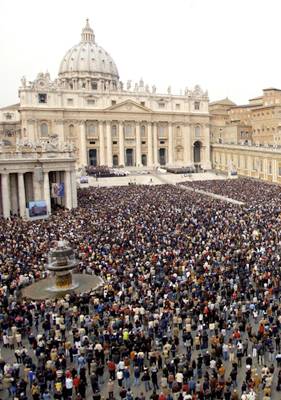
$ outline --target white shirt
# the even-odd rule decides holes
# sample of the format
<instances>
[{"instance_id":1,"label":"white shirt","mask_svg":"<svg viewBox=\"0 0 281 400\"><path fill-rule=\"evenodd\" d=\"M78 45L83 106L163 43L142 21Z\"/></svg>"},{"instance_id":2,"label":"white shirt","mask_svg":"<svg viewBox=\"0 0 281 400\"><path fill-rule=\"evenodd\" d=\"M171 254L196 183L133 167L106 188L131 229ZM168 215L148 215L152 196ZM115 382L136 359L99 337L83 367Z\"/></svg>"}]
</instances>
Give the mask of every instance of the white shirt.
<instances>
[{"instance_id":1,"label":"white shirt","mask_svg":"<svg viewBox=\"0 0 281 400\"><path fill-rule=\"evenodd\" d=\"M73 385L73 381L72 378L66 378L65 383L66 389L72 389Z\"/></svg>"}]
</instances>

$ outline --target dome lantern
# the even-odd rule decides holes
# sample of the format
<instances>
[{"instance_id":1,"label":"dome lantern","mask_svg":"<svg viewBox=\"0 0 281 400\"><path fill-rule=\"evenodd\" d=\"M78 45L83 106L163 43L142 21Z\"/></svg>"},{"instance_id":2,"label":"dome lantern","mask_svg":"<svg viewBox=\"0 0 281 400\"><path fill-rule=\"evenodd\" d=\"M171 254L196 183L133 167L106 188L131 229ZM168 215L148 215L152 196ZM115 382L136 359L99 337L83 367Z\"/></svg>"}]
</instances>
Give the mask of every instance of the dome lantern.
<instances>
[{"instance_id":1,"label":"dome lantern","mask_svg":"<svg viewBox=\"0 0 281 400\"><path fill-rule=\"evenodd\" d=\"M81 35L81 42L85 42L83 43L90 42L95 43L95 37L93 29L91 28L89 23L89 19L86 19L86 25L83 29Z\"/></svg>"}]
</instances>

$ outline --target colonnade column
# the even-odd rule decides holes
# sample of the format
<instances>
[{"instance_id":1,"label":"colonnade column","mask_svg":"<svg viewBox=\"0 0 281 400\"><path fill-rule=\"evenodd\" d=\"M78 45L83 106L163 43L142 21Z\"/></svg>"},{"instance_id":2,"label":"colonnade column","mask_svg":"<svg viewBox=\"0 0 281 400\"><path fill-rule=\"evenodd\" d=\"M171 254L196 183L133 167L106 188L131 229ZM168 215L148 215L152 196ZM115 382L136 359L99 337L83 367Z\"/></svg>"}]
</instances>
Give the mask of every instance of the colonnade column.
<instances>
[{"instance_id":1,"label":"colonnade column","mask_svg":"<svg viewBox=\"0 0 281 400\"><path fill-rule=\"evenodd\" d=\"M86 133L86 124L83 120L80 124L80 158L79 163L81 167L86 166L88 165L87 158L87 152Z\"/></svg>"},{"instance_id":2,"label":"colonnade column","mask_svg":"<svg viewBox=\"0 0 281 400\"><path fill-rule=\"evenodd\" d=\"M140 125L137 121L136 126L136 166L138 167L142 166L141 159L141 138L140 129Z\"/></svg>"},{"instance_id":3,"label":"colonnade column","mask_svg":"<svg viewBox=\"0 0 281 400\"><path fill-rule=\"evenodd\" d=\"M183 139L184 141L183 146L184 144L184 163L185 165L189 165L192 164L192 158L193 160L191 153L192 147L191 142L191 138L190 125L185 125L183 129L184 129Z\"/></svg>"},{"instance_id":4,"label":"colonnade column","mask_svg":"<svg viewBox=\"0 0 281 400\"><path fill-rule=\"evenodd\" d=\"M171 167L173 164L173 127L171 123L169 123L168 128L168 163Z\"/></svg>"},{"instance_id":5,"label":"colonnade column","mask_svg":"<svg viewBox=\"0 0 281 400\"><path fill-rule=\"evenodd\" d=\"M42 180L42 173L39 169L38 172L36 171L33 172L33 189L34 199L32 200L39 201L37 200L42 200L41 186Z\"/></svg>"},{"instance_id":6,"label":"colonnade column","mask_svg":"<svg viewBox=\"0 0 281 400\"><path fill-rule=\"evenodd\" d=\"M3 217L5 218L9 218L10 216L11 205L10 198L10 181L9 174L7 173L2 173L1 176L1 183L2 199L2 203Z\"/></svg>"},{"instance_id":7,"label":"colonnade column","mask_svg":"<svg viewBox=\"0 0 281 400\"><path fill-rule=\"evenodd\" d=\"M76 173L74 169L71 173L71 179L72 197L72 207L75 208L76 208L78 204L77 203L77 188L76 177Z\"/></svg>"},{"instance_id":8,"label":"colonnade column","mask_svg":"<svg viewBox=\"0 0 281 400\"><path fill-rule=\"evenodd\" d=\"M124 153L125 155L124 140L124 135L123 124L120 120L118 127L119 151L119 165L121 165L125 166L125 160Z\"/></svg>"},{"instance_id":9,"label":"colonnade column","mask_svg":"<svg viewBox=\"0 0 281 400\"><path fill-rule=\"evenodd\" d=\"M111 126L109 121L107 121L106 124L106 132L107 150L107 165L108 167L112 167L112 145L111 130Z\"/></svg>"},{"instance_id":10,"label":"colonnade column","mask_svg":"<svg viewBox=\"0 0 281 400\"><path fill-rule=\"evenodd\" d=\"M72 198L71 181L71 172L69 171L65 171L64 173L65 179L64 177L65 195L65 207L68 209L72 209Z\"/></svg>"},{"instance_id":11,"label":"colonnade column","mask_svg":"<svg viewBox=\"0 0 281 400\"><path fill-rule=\"evenodd\" d=\"M100 165L105 165L105 148L103 126L103 121L99 121L99 159Z\"/></svg>"},{"instance_id":12,"label":"colonnade column","mask_svg":"<svg viewBox=\"0 0 281 400\"><path fill-rule=\"evenodd\" d=\"M18 173L18 188L19 202L19 206L20 216L22 217L26 217L26 198L25 191L24 178L24 174L22 173Z\"/></svg>"},{"instance_id":13,"label":"colonnade column","mask_svg":"<svg viewBox=\"0 0 281 400\"><path fill-rule=\"evenodd\" d=\"M152 124L150 123L148 123L147 128L147 136L148 140L147 144L148 154L147 165L148 167L152 167L153 165L153 146L152 129Z\"/></svg>"},{"instance_id":14,"label":"colonnade column","mask_svg":"<svg viewBox=\"0 0 281 400\"><path fill-rule=\"evenodd\" d=\"M18 199L18 191L17 178L17 174L15 173L11 173L10 176L10 190L11 206L11 210L13 215L17 215L18 213L19 206Z\"/></svg>"},{"instance_id":15,"label":"colonnade column","mask_svg":"<svg viewBox=\"0 0 281 400\"><path fill-rule=\"evenodd\" d=\"M159 165L158 160L158 146L157 129L157 123L153 123L153 142L154 160L154 166L158 166Z\"/></svg>"},{"instance_id":16,"label":"colonnade column","mask_svg":"<svg viewBox=\"0 0 281 400\"><path fill-rule=\"evenodd\" d=\"M49 172L44 172L44 184L43 182L44 188L44 198L46 202L47 208L47 213L50 214L51 212L51 208L50 191L49 176Z\"/></svg>"},{"instance_id":17,"label":"colonnade column","mask_svg":"<svg viewBox=\"0 0 281 400\"><path fill-rule=\"evenodd\" d=\"M273 182L277 182L277 160L273 159L275 160L272 160L272 178ZM248 167L248 170L251 170L252 166L251 163Z\"/></svg>"}]
</instances>

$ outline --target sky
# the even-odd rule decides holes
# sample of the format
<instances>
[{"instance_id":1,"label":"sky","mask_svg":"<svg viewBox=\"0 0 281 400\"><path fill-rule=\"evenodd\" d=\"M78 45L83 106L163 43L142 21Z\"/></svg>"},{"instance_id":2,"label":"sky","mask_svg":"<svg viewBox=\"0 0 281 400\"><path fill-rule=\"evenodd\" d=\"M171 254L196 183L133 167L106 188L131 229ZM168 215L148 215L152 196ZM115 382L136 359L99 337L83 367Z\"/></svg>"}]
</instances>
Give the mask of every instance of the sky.
<instances>
[{"instance_id":1,"label":"sky","mask_svg":"<svg viewBox=\"0 0 281 400\"><path fill-rule=\"evenodd\" d=\"M264 88L273 87L281 88L281 56L280 45L281 31L280 26L281 0L73 0L0 0L0 107L18 102L18 89L21 77L25 76L28 82L34 80L39 72L50 72L51 78L56 79L60 63L68 49L80 42L80 35L87 17L95 33L96 42L112 56L118 68L120 77L123 82L144 80L145 84L156 85L158 92L165 93L170 85L173 93L178 93L186 87L191 88L198 84L208 92L211 101L228 97L238 104L245 104L251 98L261 95Z\"/></svg>"}]
</instances>

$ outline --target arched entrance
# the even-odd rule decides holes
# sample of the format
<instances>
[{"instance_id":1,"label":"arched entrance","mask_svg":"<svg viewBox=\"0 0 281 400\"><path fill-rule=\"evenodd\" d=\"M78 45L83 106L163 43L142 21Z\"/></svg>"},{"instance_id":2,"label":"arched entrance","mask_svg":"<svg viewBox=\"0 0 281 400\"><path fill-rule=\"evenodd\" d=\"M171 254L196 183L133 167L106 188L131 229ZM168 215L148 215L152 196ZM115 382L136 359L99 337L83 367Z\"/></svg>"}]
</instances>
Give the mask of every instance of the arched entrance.
<instances>
[{"instance_id":1,"label":"arched entrance","mask_svg":"<svg viewBox=\"0 0 281 400\"><path fill-rule=\"evenodd\" d=\"M95 149L90 149L89 152L89 165L96 166L97 166L97 150Z\"/></svg>"},{"instance_id":2,"label":"arched entrance","mask_svg":"<svg viewBox=\"0 0 281 400\"><path fill-rule=\"evenodd\" d=\"M196 141L194 144L194 163L200 163L201 161L201 155L202 143L200 141Z\"/></svg>"},{"instance_id":3,"label":"arched entrance","mask_svg":"<svg viewBox=\"0 0 281 400\"><path fill-rule=\"evenodd\" d=\"M141 160L142 158L142 164L143 166L147 166L147 155L146 154L142 154Z\"/></svg>"},{"instance_id":4,"label":"arched entrance","mask_svg":"<svg viewBox=\"0 0 281 400\"><path fill-rule=\"evenodd\" d=\"M118 155L113 155L113 166L116 167L118 166Z\"/></svg>"},{"instance_id":5,"label":"arched entrance","mask_svg":"<svg viewBox=\"0 0 281 400\"><path fill-rule=\"evenodd\" d=\"M126 149L125 156L125 162L126 166L133 166L133 149Z\"/></svg>"},{"instance_id":6,"label":"arched entrance","mask_svg":"<svg viewBox=\"0 0 281 400\"><path fill-rule=\"evenodd\" d=\"M201 160L202 153L201 155L202 149L202 143L200 141L196 141L193 146L193 158L195 167L197 171L200 169L201 165L200 166Z\"/></svg>"},{"instance_id":7,"label":"arched entrance","mask_svg":"<svg viewBox=\"0 0 281 400\"><path fill-rule=\"evenodd\" d=\"M161 166L167 165L166 164L166 149L164 148L160 148L159 151L159 162Z\"/></svg>"}]
</instances>

